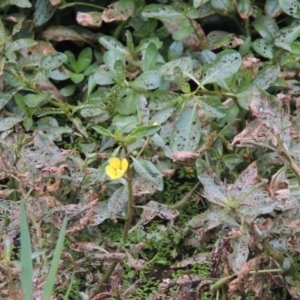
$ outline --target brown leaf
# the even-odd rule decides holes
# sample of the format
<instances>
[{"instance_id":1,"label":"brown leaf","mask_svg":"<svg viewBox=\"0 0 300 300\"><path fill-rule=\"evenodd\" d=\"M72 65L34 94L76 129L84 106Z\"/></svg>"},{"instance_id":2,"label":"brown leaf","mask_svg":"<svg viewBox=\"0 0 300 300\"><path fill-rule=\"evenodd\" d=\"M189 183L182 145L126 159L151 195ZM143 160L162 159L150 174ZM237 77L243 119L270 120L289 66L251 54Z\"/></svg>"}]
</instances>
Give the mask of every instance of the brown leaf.
<instances>
[{"instance_id":1,"label":"brown leaf","mask_svg":"<svg viewBox=\"0 0 300 300\"><path fill-rule=\"evenodd\" d=\"M198 153L194 153L187 151L175 151L173 154L173 162L190 162L196 160L199 156L199 154Z\"/></svg>"},{"instance_id":2,"label":"brown leaf","mask_svg":"<svg viewBox=\"0 0 300 300\"><path fill-rule=\"evenodd\" d=\"M246 55L242 60L242 64L241 69L250 71L251 74L253 79L255 78L261 65L261 61L258 59L250 55Z\"/></svg>"},{"instance_id":3,"label":"brown leaf","mask_svg":"<svg viewBox=\"0 0 300 300\"><path fill-rule=\"evenodd\" d=\"M88 12L84 13L82 12L78 12L76 18L77 23L85 27L91 27L95 28L96 27L100 27L102 24L101 13L95 12Z\"/></svg>"},{"instance_id":4,"label":"brown leaf","mask_svg":"<svg viewBox=\"0 0 300 300\"><path fill-rule=\"evenodd\" d=\"M36 54L51 55L56 53L56 51L54 47L53 47L51 43L44 41L37 41L37 44L36 44L32 47L29 48L30 53L32 54Z\"/></svg>"},{"instance_id":5,"label":"brown leaf","mask_svg":"<svg viewBox=\"0 0 300 300\"><path fill-rule=\"evenodd\" d=\"M143 212L141 216L141 222L142 224L146 224L151 221L151 220L157 216L163 219L170 220L174 219L175 218L179 215L179 212L175 209L168 207L168 205L159 203L155 201L151 201L146 204L146 205L140 207L143 208Z\"/></svg>"},{"instance_id":6,"label":"brown leaf","mask_svg":"<svg viewBox=\"0 0 300 300\"><path fill-rule=\"evenodd\" d=\"M64 26L52 26L43 31L42 34L42 38L48 41L48 40L52 40L60 42L63 41L69 40L74 41L78 41L85 42L85 39L79 34L72 29L69 28Z\"/></svg>"},{"instance_id":7,"label":"brown leaf","mask_svg":"<svg viewBox=\"0 0 300 300\"><path fill-rule=\"evenodd\" d=\"M132 4L129 8L128 6L128 2L126 2L127 5L125 6L119 2L115 2L115 3L108 5L108 8L104 10L102 16L102 20L107 23L115 21L124 21L128 19L131 15L133 13L134 7Z\"/></svg>"},{"instance_id":8,"label":"brown leaf","mask_svg":"<svg viewBox=\"0 0 300 300\"><path fill-rule=\"evenodd\" d=\"M206 263L208 262L210 258L210 254L208 253L203 253L195 255L194 255L191 257L183 260L172 265L171 266L170 268L181 268L188 267L186 266L197 264Z\"/></svg>"},{"instance_id":9,"label":"brown leaf","mask_svg":"<svg viewBox=\"0 0 300 300\"><path fill-rule=\"evenodd\" d=\"M242 292L244 288L243 287L243 281L248 275L251 270L248 263L246 261L238 273L238 277L229 283L229 293L232 293L236 291L240 291Z\"/></svg>"},{"instance_id":10,"label":"brown leaf","mask_svg":"<svg viewBox=\"0 0 300 300\"><path fill-rule=\"evenodd\" d=\"M200 24L194 20L191 20L192 23L194 28L194 31L196 31L196 35L195 33L190 34L188 37L183 40L183 43L186 49L192 52L199 51L206 48L207 43L207 39L205 34Z\"/></svg>"},{"instance_id":11,"label":"brown leaf","mask_svg":"<svg viewBox=\"0 0 300 300\"><path fill-rule=\"evenodd\" d=\"M127 255L128 262L132 268L133 268L138 271L144 270L146 266L145 265L145 260L140 259L136 259L132 257L128 252Z\"/></svg>"},{"instance_id":12,"label":"brown leaf","mask_svg":"<svg viewBox=\"0 0 300 300\"><path fill-rule=\"evenodd\" d=\"M50 2L52 6L57 6L63 1L61 0L49 0L49 2Z\"/></svg>"},{"instance_id":13,"label":"brown leaf","mask_svg":"<svg viewBox=\"0 0 300 300\"><path fill-rule=\"evenodd\" d=\"M86 255L93 251L99 251L107 253L110 253L101 247L91 242L75 242L77 243L72 243L70 246L71 249L77 252L82 252Z\"/></svg>"},{"instance_id":14,"label":"brown leaf","mask_svg":"<svg viewBox=\"0 0 300 300\"><path fill-rule=\"evenodd\" d=\"M67 103L65 102L67 102L66 98L62 96L58 90L55 85L54 85L49 81L45 81L43 82L38 82L35 84L37 89L40 91L44 92L48 92L50 93L52 98L59 102Z\"/></svg>"}]
</instances>

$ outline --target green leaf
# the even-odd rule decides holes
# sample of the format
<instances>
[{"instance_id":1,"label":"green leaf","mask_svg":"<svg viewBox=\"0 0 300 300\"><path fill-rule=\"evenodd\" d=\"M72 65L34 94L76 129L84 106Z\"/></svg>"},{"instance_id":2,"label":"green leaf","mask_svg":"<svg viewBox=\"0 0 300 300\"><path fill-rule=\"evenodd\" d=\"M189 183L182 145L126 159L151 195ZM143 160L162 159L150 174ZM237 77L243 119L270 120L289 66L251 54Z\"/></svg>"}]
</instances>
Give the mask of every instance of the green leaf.
<instances>
[{"instance_id":1,"label":"green leaf","mask_svg":"<svg viewBox=\"0 0 300 300\"><path fill-rule=\"evenodd\" d=\"M108 69L114 73L114 66L116 61L121 60L125 66L125 56L122 52L115 50L108 50L110 51L106 51L103 57L104 62L108 68Z\"/></svg>"},{"instance_id":2,"label":"green leaf","mask_svg":"<svg viewBox=\"0 0 300 300\"><path fill-rule=\"evenodd\" d=\"M282 28L278 33L276 38L275 41L275 45L277 45L277 43L284 43L282 42L290 43L296 40L300 33L300 25L293 25L291 26Z\"/></svg>"},{"instance_id":3,"label":"green leaf","mask_svg":"<svg viewBox=\"0 0 300 300\"><path fill-rule=\"evenodd\" d=\"M180 24L182 25L174 32L171 31L172 35L172 38L177 41L180 41L186 38L192 34L193 32L194 34L194 28L195 27L191 26L190 22L187 21L189 20L184 19ZM178 22L180 22L179 20Z\"/></svg>"},{"instance_id":4,"label":"green leaf","mask_svg":"<svg viewBox=\"0 0 300 300\"><path fill-rule=\"evenodd\" d=\"M227 32L218 30L219 31L211 31L207 36L207 42L210 50L219 49L217 48L223 47L227 47L233 43L232 38L233 40L233 35Z\"/></svg>"},{"instance_id":5,"label":"green leaf","mask_svg":"<svg viewBox=\"0 0 300 300\"><path fill-rule=\"evenodd\" d=\"M184 150L189 151L195 151L198 147L200 139L201 133L201 125L199 117L197 113L197 105L195 105L193 109L189 108L184 111L177 119L170 137L170 146L173 151L180 151Z\"/></svg>"},{"instance_id":6,"label":"green leaf","mask_svg":"<svg viewBox=\"0 0 300 300\"><path fill-rule=\"evenodd\" d=\"M82 123L81 119L77 118L73 118L72 121L72 122L75 126L78 131L87 139L89 139L88 133L87 133L86 129Z\"/></svg>"},{"instance_id":7,"label":"green leaf","mask_svg":"<svg viewBox=\"0 0 300 300\"><path fill-rule=\"evenodd\" d=\"M187 37L192 33L194 29L189 20L184 14L184 13L174 8L173 6L160 4L152 4L145 7L142 13L143 17L151 18L155 18L161 20L167 29L172 35L174 39L179 40L183 39ZM158 35L158 32L155 33Z\"/></svg>"},{"instance_id":8,"label":"green leaf","mask_svg":"<svg viewBox=\"0 0 300 300\"><path fill-rule=\"evenodd\" d=\"M66 86L60 90L61 95L65 96L63 97L68 97L74 94L76 86L77 85L70 85Z\"/></svg>"},{"instance_id":9,"label":"green leaf","mask_svg":"<svg viewBox=\"0 0 300 300\"><path fill-rule=\"evenodd\" d=\"M63 53L67 56L67 60L66 62L70 69L75 72L78 73L79 73L79 70L77 66L77 61L74 54L70 51L68 50Z\"/></svg>"},{"instance_id":10,"label":"green leaf","mask_svg":"<svg viewBox=\"0 0 300 300\"><path fill-rule=\"evenodd\" d=\"M17 51L26 48L31 47L37 44L37 42L31 39L23 38L25 39L19 39L7 45L9 46L6 49L6 51L11 52Z\"/></svg>"},{"instance_id":11,"label":"green leaf","mask_svg":"<svg viewBox=\"0 0 300 300\"><path fill-rule=\"evenodd\" d=\"M173 108L175 107L168 107L166 108L161 110L156 113L151 119L150 123L152 123L152 124L156 122L159 124L163 124L173 113L175 109Z\"/></svg>"},{"instance_id":12,"label":"green leaf","mask_svg":"<svg viewBox=\"0 0 300 300\"><path fill-rule=\"evenodd\" d=\"M83 81L85 76L83 75L85 74L82 74L70 73L70 79L76 84L77 84Z\"/></svg>"},{"instance_id":13,"label":"green leaf","mask_svg":"<svg viewBox=\"0 0 300 300\"><path fill-rule=\"evenodd\" d=\"M142 123L143 124L148 122L149 121L150 111L148 107L146 106L148 105L147 100L145 96L141 94L139 97L137 105L137 112L140 123Z\"/></svg>"},{"instance_id":14,"label":"green leaf","mask_svg":"<svg viewBox=\"0 0 300 300\"><path fill-rule=\"evenodd\" d=\"M37 0L35 7L34 19L35 25L39 27L40 26L44 24L52 17L56 10L56 7L52 6L52 5L49 0Z\"/></svg>"},{"instance_id":15,"label":"green leaf","mask_svg":"<svg viewBox=\"0 0 300 300\"><path fill-rule=\"evenodd\" d=\"M3 23L2 22L2 21L0 17L0 46L4 45L7 41L7 37L5 28Z\"/></svg>"},{"instance_id":16,"label":"green leaf","mask_svg":"<svg viewBox=\"0 0 300 300\"><path fill-rule=\"evenodd\" d=\"M205 115L217 118L224 118L225 116L225 110L223 105L219 98L220 97L210 96L206 95L208 96L198 96L194 97L194 99L199 106L199 107L205 111Z\"/></svg>"},{"instance_id":17,"label":"green leaf","mask_svg":"<svg viewBox=\"0 0 300 300\"><path fill-rule=\"evenodd\" d=\"M144 73L143 73L139 76L133 81L130 84L134 89L151 90L158 88L162 83L163 82L161 74L157 71L152 70Z\"/></svg>"},{"instance_id":18,"label":"green leaf","mask_svg":"<svg viewBox=\"0 0 300 300\"><path fill-rule=\"evenodd\" d=\"M32 252L30 235L28 227L27 218L24 204L23 200L20 201L21 223L21 279L22 295L22 299L27 300L33 300L33 290L32 286L33 282L33 274L32 257L31 259Z\"/></svg>"},{"instance_id":19,"label":"green leaf","mask_svg":"<svg viewBox=\"0 0 300 300\"><path fill-rule=\"evenodd\" d=\"M31 115L34 110L35 109L30 109L24 102L24 98L21 94L17 93L14 98L17 105L27 116L31 116Z\"/></svg>"},{"instance_id":20,"label":"green leaf","mask_svg":"<svg viewBox=\"0 0 300 300\"><path fill-rule=\"evenodd\" d=\"M18 90L16 89L11 90L6 92L1 92L0 95L0 110L2 110L2 109L5 105L9 103L12 98Z\"/></svg>"},{"instance_id":21,"label":"green leaf","mask_svg":"<svg viewBox=\"0 0 300 300\"><path fill-rule=\"evenodd\" d=\"M141 179L152 184L156 190L161 191L163 190L163 178L161 174L153 164L149 161L142 159L136 159L133 157L131 157L133 161L133 166L135 170L141 177Z\"/></svg>"},{"instance_id":22,"label":"green leaf","mask_svg":"<svg viewBox=\"0 0 300 300\"><path fill-rule=\"evenodd\" d=\"M65 217L62 226L60 230L58 241L56 243L55 251L54 251L50 269L45 286L44 292L43 295L42 300L49 300L54 289L54 287L56 275L59 265L61 255L64 245L65 233L66 235L67 221L68 223L67 217Z\"/></svg>"},{"instance_id":23,"label":"green leaf","mask_svg":"<svg viewBox=\"0 0 300 300\"><path fill-rule=\"evenodd\" d=\"M163 75L165 79L169 80L173 80L175 79L174 74L174 68L178 66L180 67L184 74L193 74L193 72L192 61L190 57L182 57L182 58L174 60L165 64L161 67L159 71Z\"/></svg>"},{"instance_id":24,"label":"green leaf","mask_svg":"<svg viewBox=\"0 0 300 300\"><path fill-rule=\"evenodd\" d=\"M128 200L129 193L128 195L128 189L127 185L125 185L115 191L112 195L108 201L108 211L113 215L111 216L121 215L124 217L126 216L126 212Z\"/></svg>"},{"instance_id":25,"label":"green leaf","mask_svg":"<svg viewBox=\"0 0 300 300\"><path fill-rule=\"evenodd\" d=\"M160 128L160 126L158 125L153 125L149 126L145 126L134 129L125 139L125 143L127 138L132 138L132 137L137 139L152 135L156 133Z\"/></svg>"},{"instance_id":26,"label":"green leaf","mask_svg":"<svg viewBox=\"0 0 300 300\"><path fill-rule=\"evenodd\" d=\"M32 94L30 94L32 93L25 95L23 98L24 103L29 107L31 107L33 108L38 106L43 103L43 104L50 100L51 94L49 93Z\"/></svg>"},{"instance_id":27,"label":"green leaf","mask_svg":"<svg viewBox=\"0 0 300 300\"><path fill-rule=\"evenodd\" d=\"M121 43L116 39L114 37L108 36L103 36L99 38L99 43L103 46L109 50L116 50L126 55L129 55L129 52L127 48Z\"/></svg>"},{"instance_id":28,"label":"green leaf","mask_svg":"<svg viewBox=\"0 0 300 300\"><path fill-rule=\"evenodd\" d=\"M265 15L275 18L276 17L281 13L281 8L279 4L279 0L267 0L265 4Z\"/></svg>"},{"instance_id":29,"label":"green leaf","mask_svg":"<svg viewBox=\"0 0 300 300\"><path fill-rule=\"evenodd\" d=\"M185 82L184 76L182 70L179 66L176 66L174 69L174 74L175 80L174 80L176 84L180 87L181 91L183 91L185 93L190 93L190 86L188 82Z\"/></svg>"},{"instance_id":30,"label":"green leaf","mask_svg":"<svg viewBox=\"0 0 300 300\"><path fill-rule=\"evenodd\" d=\"M239 273L244 265L248 259L249 251L249 246L250 240L251 238L249 233L247 230L243 230L243 232L241 236L237 238L233 239L231 239L230 243L233 251L230 253L228 253L228 261L230 266L235 273Z\"/></svg>"},{"instance_id":31,"label":"green leaf","mask_svg":"<svg viewBox=\"0 0 300 300\"><path fill-rule=\"evenodd\" d=\"M226 79L231 76L238 71L241 65L241 58L240 54L236 51L232 50L225 50L218 54L216 58L213 62L209 64L204 66L203 71L203 76L200 82L202 86L209 83L216 83L220 80Z\"/></svg>"},{"instance_id":32,"label":"green leaf","mask_svg":"<svg viewBox=\"0 0 300 300\"><path fill-rule=\"evenodd\" d=\"M146 71L154 70L156 66L158 54L158 51L155 44L154 43L150 43L145 52L143 56L142 62L142 66L143 72L148 72Z\"/></svg>"},{"instance_id":33,"label":"green leaf","mask_svg":"<svg viewBox=\"0 0 300 300\"><path fill-rule=\"evenodd\" d=\"M171 6L167 5L159 4L150 4L145 7L142 12L142 16L148 18L158 18L162 19L167 17L169 18L173 18L179 16L183 16L183 13L177 10Z\"/></svg>"},{"instance_id":34,"label":"green leaf","mask_svg":"<svg viewBox=\"0 0 300 300\"><path fill-rule=\"evenodd\" d=\"M46 69L49 70L53 70L59 67L63 64L67 62L68 59L66 55L62 53L58 52L52 55L47 55L42 58L40 65L41 67Z\"/></svg>"},{"instance_id":35,"label":"green leaf","mask_svg":"<svg viewBox=\"0 0 300 300\"><path fill-rule=\"evenodd\" d=\"M126 44L129 51L129 53L134 53L134 45L133 38L131 32L132 31L127 30L125 31L126 39Z\"/></svg>"},{"instance_id":36,"label":"green leaf","mask_svg":"<svg viewBox=\"0 0 300 300\"><path fill-rule=\"evenodd\" d=\"M250 16L252 12L251 0L241 0L236 2L236 7L241 18L244 19L248 19Z\"/></svg>"},{"instance_id":37,"label":"green leaf","mask_svg":"<svg viewBox=\"0 0 300 300\"><path fill-rule=\"evenodd\" d=\"M109 85L114 83L113 79L113 75L114 75L112 71L110 71L100 68L94 73L93 78L94 82L99 85ZM89 79L90 81L90 78Z\"/></svg>"},{"instance_id":38,"label":"green leaf","mask_svg":"<svg viewBox=\"0 0 300 300\"><path fill-rule=\"evenodd\" d=\"M170 46L168 52L168 61L173 61L171 60L179 59L182 55L184 48L183 43L180 41L174 41Z\"/></svg>"},{"instance_id":39,"label":"green leaf","mask_svg":"<svg viewBox=\"0 0 300 300\"><path fill-rule=\"evenodd\" d=\"M23 125L26 131L28 131L32 128L33 124L33 120L31 116L26 117L23 121Z\"/></svg>"},{"instance_id":40,"label":"green leaf","mask_svg":"<svg viewBox=\"0 0 300 300\"><path fill-rule=\"evenodd\" d=\"M166 144L162 137L158 134L154 134L151 138L151 141L156 147L160 147L163 151L165 156L173 160L173 153L169 147Z\"/></svg>"},{"instance_id":41,"label":"green leaf","mask_svg":"<svg viewBox=\"0 0 300 300\"><path fill-rule=\"evenodd\" d=\"M1 119L0 122L0 132L2 131L6 131L10 129L17 124L21 122L24 118L22 117L6 117L8 118Z\"/></svg>"},{"instance_id":42,"label":"green leaf","mask_svg":"<svg viewBox=\"0 0 300 300\"><path fill-rule=\"evenodd\" d=\"M99 125L95 125L95 126L90 127L100 134L114 139L116 137L113 134L106 129L104 128Z\"/></svg>"},{"instance_id":43,"label":"green leaf","mask_svg":"<svg viewBox=\"0 0 300 300\"><path fill-rule=\"evenodd\" d=\"M278 76L280 72L280 67L277 65L266 64L262 69L261 68L253 82L256 86L264 90L265 90L273 83L274 83Z\"/></svg>"},{"instance_id":44,"label":"green leaf","mask_svg":"<svg viewBox=\"0 0 300 300\"><path fill-rule=\"evenodd\" d=\"M232 0L211 0L210 4L216 11L222 14L223 14L227 15L235 12L235 7Z\"/></svg>"},{"instance_id":45,"label":"green leaf","mask_svg":"<svg viewBox=\"0 0 300 300\"><path fill-rule=\"evenodd\" d=\"M121 99L117 102L116 109L120 114L126 115L130 115L136 112L137 108L136 102L137 103L138 103L140 95L139 93L134 92L130 92L127 96Z\"/></svg>"},{"instance_id":46,"label":"green leaf","mask_svg":"<svg viewBox=\"0 0 300 300\"><path fill-rule=\"evenodd\" d=\"M123 82L125 80L126 76L125 64L124 64L123 60L117 60L114 65L114 74L115 72L114 79L118 82Z\"/></svg>"},{"instance_id":47,"label":"green leaf","mask_svg":"<svg viewBox=\"0 0 300 300\"><path fill-rule=\"evenodd\" d=\"M30 4L29 0L9 0L9 2L11 5L15 5L22 8L28 8L32 7L31 2Z\"/></svg>"},{"instance_id":48,"label":"green leaf","mask_svg":"<svg viewBox=\"0 0 300 300\"><path fill-rule=\"evenodd\" d=\"M295 0L279 0L279 4L283 11L287 14L297 19L299 19L300 17L300 5L299 1Z\"/></svg>"},{"instance_id":49,"label":"green leaf","mask_svg":"<svg viewBox=\"0 0 300 300\"><path fill-rule=\"evenodd\" d=\"M238 104L243 108L246 110L249 110L249 105L251 101L251 99L253 99L261 97L261 93L260 92L255 85L251 85L245 90L241 92L236 95L237 96Z\"/></svg>"},{"instance_id":50,"label":"green leaf","mask_svg":"<svg viewBox=\"0 0 300 300\"><path fill-rule=\"evenodd\" d=\"M204 173L198 173L198 178L202 184L204 189L204 195L206 199L210 202L220 206L222 207L226 207L228 203L228 199L226 198L224 190L216 184L215 183L214 181L208 174Z\"/></svg>"},{"instance_id":51,"label":"green leaf","mask_svg":"<svg viewBox=\"0 0 300 300\"><path fill-rule=\"evenodd\" d=\"M291 52L295 54L298 54L299 56L300 52L300 43L298 42L292 42L290 45Z\"/></svg>"},{"instance_id":52,"label":"green leaf","mask_svg":"<svg viewBox=\"0 0 300 300\"><path fill-rule=\"evenodd\" d=\"M78 57L77 63L78 73L80 73L86 70L90 65L92 61L93 57L92 49L90 48L84 48L80 53Z\"/></svg>"},{"instance_id":53,"label":"green leaf","mask_svg":"<svg viewBox=\"0 0 300 300\"><path fill-rule=\"evenodd\" d=\"M253 43L253 48L257 53L266 58L272 59L274 56L274 48L273 43L265 39L256 39Z\"/></svg>"},{"instance_id":54,"label":"green leaf","mask_svg":"<svg viewBox=\"0 0 300 300\"><path fill-rule=\"evenodd\" d=\"M267 16L260 16L256 18L256 19L252 24L253 26L260 34L264 39L271 40L275 37L279 30L278 26L272 18L273 17Z\"/></svg>"},{"instance_id":55,"label":"green leaf","mask_svg":"<svg viewBox=\"0 0 300 300\"><path fill-rule=\"evenodd\" d=\"M198 8L199 7L207 2L211 1L209 0L193 0L193 6L194 8Z\"/></svg>"}]
</instances>

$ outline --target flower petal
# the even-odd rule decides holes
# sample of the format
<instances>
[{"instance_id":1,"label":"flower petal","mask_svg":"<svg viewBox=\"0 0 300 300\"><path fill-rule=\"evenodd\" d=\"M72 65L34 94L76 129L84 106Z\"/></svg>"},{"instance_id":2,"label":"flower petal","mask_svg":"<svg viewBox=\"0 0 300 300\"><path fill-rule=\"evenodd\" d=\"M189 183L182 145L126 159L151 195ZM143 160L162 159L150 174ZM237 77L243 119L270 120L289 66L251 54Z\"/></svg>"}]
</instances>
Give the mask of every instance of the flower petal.
<instances>
[{"instance_id":1,"label":"flower petal","mask_svg":"<svg viewBox=\"0 0 300 300\"><path fill-rule=\"evenodd\" d=\"M121 171L123 170L118 170L116 174L116 177L113 179L118 179L122 177L123 177L125 172Z\"/></svg>"},{"instance_id":2,"label":"flower petal","mask_svg":"<svg viewBox=\"0 0 300 300\"><path fill-rule=\"evenodd\" d=\"M105 170L107 175L112 179L116 179L119 178L116 169L115 170L112 166L108 165L109 166L106 166Z\"/></svg>"},{"instance_id":3,"label":"flower petal","mask_svg":"<svg viewBox=\"0 0 300 300\"><path fill-rule=\"evenodd\" d=\"M115 157L109 160L109 165L116 170L119 169L121 169L121 160L119 158Z\"/></svg>"},{"instance_id":4,"label":"flower petal","mask_svg":"<svg viewBox=\"0 0 300 300\"><path fill-rule=\"evenodd\" d=\"M121 162L121 170L125 172L124 173L127 171L128 165L128 160L125 158L123 158Z\"/></svg>"}]
</instances>

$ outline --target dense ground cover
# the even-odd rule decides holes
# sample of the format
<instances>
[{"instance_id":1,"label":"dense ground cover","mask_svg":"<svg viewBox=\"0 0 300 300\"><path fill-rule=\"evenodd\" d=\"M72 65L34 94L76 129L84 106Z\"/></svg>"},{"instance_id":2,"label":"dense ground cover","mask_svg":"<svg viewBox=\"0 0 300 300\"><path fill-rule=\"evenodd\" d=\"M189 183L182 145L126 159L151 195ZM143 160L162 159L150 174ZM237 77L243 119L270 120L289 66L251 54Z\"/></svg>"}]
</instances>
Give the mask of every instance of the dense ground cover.
<instances>
[{"instance_id":1,"label":"dense ground cover","mask_svg":"<svg viewBox=\"0 0 300 300\"><path fill-rule=\"evenodd\" d=\"M248 0L136 1L122 0L114 2L95 0L80 2L53 0L3 0L0 6L0 299L182 299L300 299L299 235L300 209L299 192L300 176L299 115L300 3L295 0L252 1Z\"/></svg>"}]
</instances>

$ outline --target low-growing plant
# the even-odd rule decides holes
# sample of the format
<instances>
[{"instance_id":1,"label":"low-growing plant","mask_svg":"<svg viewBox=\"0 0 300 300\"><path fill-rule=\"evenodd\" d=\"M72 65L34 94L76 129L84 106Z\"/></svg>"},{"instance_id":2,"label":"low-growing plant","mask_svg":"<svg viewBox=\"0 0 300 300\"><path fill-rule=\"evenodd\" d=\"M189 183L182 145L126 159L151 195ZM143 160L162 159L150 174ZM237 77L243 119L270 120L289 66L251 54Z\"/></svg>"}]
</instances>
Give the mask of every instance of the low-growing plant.
<instances>
[{"instance_id":1,"label":"low-growing plant","mask_svg":"<svg viewBox=\"0 0 300 300\"><path fill-rule=\"evenodd\" d=\"M1 247L0 281L4 282L1 297L32 299L45 293L42 299L75 297L75 291L83 299L133 299L138 296L146 299L182 297L228 299L250 298L269 299L276 289L295 299L299 299L298 236L299 138L298 98L299 94L298 66L299 62L299 2L295 1L205 0L183 1L140 1L120 0L108 5L105 1L70 2L57 0L5 0L0 5L0 185L0 230L4 235ZM12 262L13 246L21 231L21 263ZM206 272L196 275L194 271L200 265ZM174 198L167 183L173 180ZM58 268L60 256L64 258L62 268ZM168 278L159 277L158 272L164 272ZM63 232L67 235L63 249Z\"/></svg>"}]
</instances>

